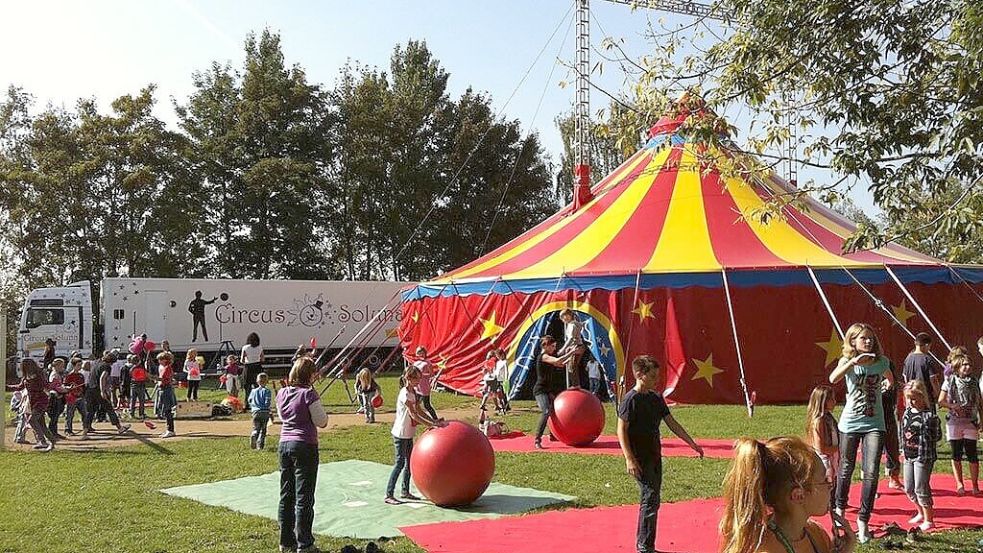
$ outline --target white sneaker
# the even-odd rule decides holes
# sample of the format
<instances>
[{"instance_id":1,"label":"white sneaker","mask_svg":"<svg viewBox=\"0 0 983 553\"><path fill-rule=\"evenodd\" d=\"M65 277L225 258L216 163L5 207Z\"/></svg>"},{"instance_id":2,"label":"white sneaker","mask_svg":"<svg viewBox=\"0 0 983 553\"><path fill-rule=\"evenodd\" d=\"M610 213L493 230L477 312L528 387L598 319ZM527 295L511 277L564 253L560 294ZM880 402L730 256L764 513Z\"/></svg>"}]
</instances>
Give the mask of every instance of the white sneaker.
<instances>
[{"instance_id":1,"label":"white sneaker","mask_svg":"<svg viewBox=\"0 0 983 553\"><path fill-rule=\"evenodd\" d=\"M868 522L858 521L857 523L858 527L857 536L858 543L865 544L869 542L872 538L868 526Z\"/></svg>"},{"instance_id":2,"label":"white sneaker","mask_svg":"<svg viewBox=\"0 0 983 553\"><path fill-rule=\"evenodd\" d=\"M160 438L167 438L174 437L175 433L170 431L166 431L160 435Z\"/></svg>"}]
</instances>

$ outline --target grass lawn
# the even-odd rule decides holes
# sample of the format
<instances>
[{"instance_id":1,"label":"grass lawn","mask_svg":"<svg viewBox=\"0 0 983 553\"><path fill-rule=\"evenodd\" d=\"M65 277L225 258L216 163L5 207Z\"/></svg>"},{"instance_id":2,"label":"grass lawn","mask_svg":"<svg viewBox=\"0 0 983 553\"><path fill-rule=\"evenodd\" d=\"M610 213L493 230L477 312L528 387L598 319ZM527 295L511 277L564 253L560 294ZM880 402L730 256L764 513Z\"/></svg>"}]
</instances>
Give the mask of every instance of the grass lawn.
<instances>
[{"instance_id":1,"label":"grass lawn","mask_svg":"<svg viewBox=\"0 0 983 553\"><path fill-rule=\"evenodd\" d=\"M0 552L72 552L83 549L94 551L162 552L276 551L277 541L276 522L161 494L158 489L273 472L277 467L276 453L243 450L241 438L164 442L158 451L144 446L82 453L59 451L46 455L16 452L0 453L0 494L7 499L0 502ZM496 481L578 496L578 506L616 505L637 502L637 489L624 472L624 463L620 456L504 453L497 456ZM675 407L674 416L696 437L766 436L799 432L804 407L760 407L750 421L740 406ZM355 458L391 464L393 454L388 425L359 426L324 433L320 446L322 463ZM664 502L720 495L720 482L727 469L727 460L666 459ZM967 531L932 535L910 551L972 553L983 532ZM532 432L537 419L531 402L516 402L517 414L508 416L507 423L514 429ZM434 398L438 409L475 404L475 400L442 394ZM420 552L406 537L384 543L385 552ZM349 409L342 387L331 389L325 403L341 410ZM318 546L334 552L349 541L318 536ZM387 400L393 396L394 380L383 378ZM859 551L882 551L877 542ZM613 431L614 418L609 405L608 430ZM947 462L939 462L939 471L948 471Z\"/></svg>"},{"instance_id":2,"label":"grass lawn","mask_svg":"<svg viewBox=\"0 0 983 553\"><path fill-rule=\"evenodd\" d=\"M327 387L326 393L322 394L322 402L327 413L332 414L354 413L358 404L350 401L343 381L336 380ZM399 375L393 374L386 374L377 377L376 379L382 391L385 403L377 412L392 412L399 387ZM474 398L447 392L439 391L434 393L433 402L445 409L477 404ZM219 403L228 396L224 389L216 389L216 380L211 379L203 382L199 392L199 399L206 402ZM176 391L179 400L183 400L187 390L179 387ZM326 380L320 382L316 387L319 393L329 384ZM348 380L348 386L354 398L354 378ZM239 399L244 399L242 391Z\"/></svg>"}]
</instances>

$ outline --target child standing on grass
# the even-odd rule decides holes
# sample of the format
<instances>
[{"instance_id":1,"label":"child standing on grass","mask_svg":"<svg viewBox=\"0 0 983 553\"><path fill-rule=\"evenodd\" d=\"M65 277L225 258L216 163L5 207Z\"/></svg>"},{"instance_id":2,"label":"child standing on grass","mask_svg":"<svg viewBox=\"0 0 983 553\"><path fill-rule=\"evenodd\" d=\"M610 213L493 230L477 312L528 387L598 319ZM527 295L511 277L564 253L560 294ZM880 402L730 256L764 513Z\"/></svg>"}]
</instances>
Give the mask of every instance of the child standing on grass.
<instances>
[{"instance_id":1,"label":"child standing on grass","mask_svg":"<svg viewBox=\"0 0 983 553\"><path fill-rule=\"evenodd\" d=\"M85 378L81 370L83 364L81 358L73 357L70 362L69 372L65 375L64 384L69 390L65 397L66 404L65 427L65 434L72 436L76 434L74 430L74 417L77 410L80 414L80 418L84 418L84 401L82 397L85 383Z\"/></svg>"},{"instance_id":2,"label":"child standing on grass","mask_svg":"<svg viewBox=\"0 0 983 553\"><path fill-rule=\"evenodd\" d=\"M919 380L912 380L905 385L904 392L906 407L902 420L901 439L904 457L904 482L906 495L917 506L917 513L908 523L920 524L919 529L924 532L934 526L933 500L930 485L930 478L937 455L936 443L941 437L941 426L938 416L932 408L924 383Z\"/></svg>"},{"instance_id":3,"label":"child standing on grass","mask_svg":"<svg viewBox=\"0 0 983 553\"><path fill-rule=\"evenodd\" d=\"M839 436L837 428L837 423L832 413L835 406L835 397L833 389L829 386L819 385L812 391L807 409L806 440L821 459L826 471L826 476L830 481L835 482L839 468Z\"/></svg>"},{"instance_id":4,"label":"child standing on grass","mask_svg":"<svg viewBox=\"0 0 983 553\"><path fill-rule=\"evenodd\" d=\"M826 468L811 447L797 437L778 437L762 442L749 438L742 438L735 443L735 458L724 481L725 511L720 523L721 553L853 553L858 539L843 516L833 512L834 540L811 518L826 514L829 510L832 481L825 477Z\"/></svg>"},{"instance_id":5,"label":"child standing on grass","mask_svg":"<svg viewBox=\"0 0 983 553\"><path fill-rule=\"evenodd\" d=\"M192 348L187 351L184 366L184 370L187 375L187 401L198 401L198 392L201 380L201 367L197 359L197 350Z\"/></svg>"},{"instance_id":6,"label":"child standing on grass","mask_svg":"<svg viewBox=\"0 0 983 553\"><path fill-rule=\"evenodd\" d=\"M401 388L396 401L396 414L391 433L393 437L395 452L395 462L386 489L385 503L394 505L402 503L394 497L395 487L401 471L403 474L401 499L418 500L410 491L410 462L416 425L422 424L428 427L443 425L442 419L437 419L421 408L415 391L420 383L421 379L421 372L414 364L405 369L401 382Z\"/></svg>"},{"instance_id":7,"label":"child standing on grass","mask_svg":"<svg viewBox=\"0 0 983 553\"><path fill-rule=\"evenodd\" d=\"M355 387L364 411L366 423L375 423L375 409L373 403L374 397L379 394L379 388L374 378L371 369L364 367L357 373Z\"/></svg>"},{"instance_id":8,"label":"child standing on grass","mask_svg":"<svg viewBox=\"0 0 983 553\"><path fill-rule=\"evenodd\" d=\"M27 358L21 362L22 381L17 385L7 387L14 391L24 391L27 396L27 403L22 402L26 425L30 427L36 437L36 442L33 448L44 452L50 452L54 446L48 435L44 417L48 407L48 382L43 378L41 369L33 359ZM21 438L20 443L24 443Z\"/></svg>"},{"instance_id":9,"label":"child standing on grass","mask_svg":"<svg viewBox=\"0 0 983 553\"><path fill-rule=\"evenodd\" d=\"M420 405L425 409L432 419L436 420L438 417L431 401L431 393L434 386L434 376L433 365L429 360L426 348L419 345L415 351L418 360L413 363L413 366L417 368L421 376L420 377L416 391L416 395L419 397Z\"/></svg>"},{"instance_id":10,"label":"child standing on grass","mask_svg":"<svg viewBox=\"0 0 983 553\"><path fill-rule=\"evenodd\" d=\"M973 368L967 356L957 356L952 359L953 374L944 380L938 400L939 406L948 408L946 429L952 452L952 466L955 477L957 495L965 495L963 479L962 462L964 455L969 464L973 496L980 496L979 479L979 462L977 448L979 436L978 426L981 419L980 412L982 405L979 380L973 375Z\"/></svg>"},{"instance_id":11,"label":"child standing on grass","mask_svg":"<svg viewBox=\"0 0 983 553\"><path fill-rule=\"evenodd\" d=\"M267 433L267 425L270 418L272 398L272 394L267 386L268 382L268 375L264 372L257 375L257 387L250 392L249 403L251 407L253 426L250 444L252 449L263 450Z\"/></svg>"},{"instance_id":12,"label":"child standing on grass","mask_svg":"<svg viewBox=\"0 0 983 553\"><path fill-rule=\"evenodd\" d=\"M226 390L229 396L238 397L240 368L238 362L238 357L235 355L228 355L226 359L226 364L224 368L226 376Z\"/></svg>"},{"instance_id":13,"label":"child standing on grass","mask_svg":"<svg viewBox=\"0 0 983 553\"><path fill-rule=\"evenodd\" d=\"M654 553L662 477L660 423L664 420L669 428L689 445L702 459L704 455L703 449L694 441L683 427L673 418L663 398L656 390L659 383L659 365L652 356L644 355L635 358L632 363L632 369L636 383L632 390L626 393L619 407L617 434L626 462L627 473L636 479L640 490L640 504L636 540L636 548L639 553Z\"/></svg>"},{"instance_id":14,"label":"child standing on grass","mask_svg":"<svg viewBox=\"0 0 983 553\"><path fill-rule=\"evenodd\" d=\"M147 397L146 387L148 379L148 374L144 365L137 356L131 356L134 364L130 372L130 382L129 409L130 417L133 418L138 409L141 421L146 418L145 409L145 400Z\"/></svg>"},{"instance_id":15,"label":"child standing on grass","mask_svg":"<svg viewBox=\"0 0 983 553\"><path fill-rule=\"evenodd\" d=\"M173 354L168 351L163 351L157 355L158 367L159 407L160 415L166 420L166 431L159 436L162 438L169 438L175 436L174 410L177 406L177 401L174 389L174 373L172 365L174 360Z\"/></svg>"}]
</instances>

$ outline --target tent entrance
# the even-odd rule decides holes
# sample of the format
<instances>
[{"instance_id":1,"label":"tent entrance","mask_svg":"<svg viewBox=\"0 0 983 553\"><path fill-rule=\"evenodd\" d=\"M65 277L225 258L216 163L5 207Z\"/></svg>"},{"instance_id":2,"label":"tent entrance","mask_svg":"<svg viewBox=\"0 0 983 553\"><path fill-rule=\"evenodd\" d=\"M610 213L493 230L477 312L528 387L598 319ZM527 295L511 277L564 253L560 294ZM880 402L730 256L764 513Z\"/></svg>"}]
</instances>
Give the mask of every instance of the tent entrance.
<instances>
[{"instance_id":1,"label":"tent entrance","mask_svg":"<svg viewBox=\"0 0 983 553\"><path fill-rule=\"evenodd\" d=\"M536 361L541 353L540 338L549 335L562 345L564 341L563 323L559 318L559 309L542 315L522 334L509 351L509 358L513 367L509 380L509 399L531 399L535 376ZM583 338L588 350L580 361L581 384L586 388L588 384L586 366L587 361L594 359L600 361L607 383L613 384L616 380L617 368L615 351L609 337L609 330L597 319L589 313L574 308L575 313L585 324ZM557 382L565 380L564 370L556 368L553 377ZM608 396L613 397L613 389L608 385Z\"/></svg>"}]
</instances>

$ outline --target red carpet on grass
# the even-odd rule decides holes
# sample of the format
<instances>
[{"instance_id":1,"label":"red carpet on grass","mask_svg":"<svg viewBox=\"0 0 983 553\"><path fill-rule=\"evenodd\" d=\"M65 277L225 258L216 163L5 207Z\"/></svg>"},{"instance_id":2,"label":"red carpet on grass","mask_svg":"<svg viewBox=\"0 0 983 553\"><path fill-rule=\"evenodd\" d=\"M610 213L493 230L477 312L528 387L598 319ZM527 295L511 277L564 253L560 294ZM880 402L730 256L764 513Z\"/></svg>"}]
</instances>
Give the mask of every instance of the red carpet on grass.
<instances>
[{"instance_id":1,"label":"red carpet on grass","mask_svg":"<svg viewBox=\"0 0 983 553\"><path fill-rule=\"evenodd\" d=\"M399 528L410 539L430 553L486 553L492 551L508 551L512 553L573 553L620 552L633 553L638 505L552 511L515 517L423 525ZM723 499L715 498L663 504L659 513L657 550L675 553L715 553L719 550L717 529L723 507ZM937 530L983 526L983 499L969 496L957 497L952 490L953 478L947 475L934 475L932 479L935 501ZM870 526L876 530L892 521L907 530L907 520L914 514L913 506L902 491L888 489L886 481L882 481ZM859 483L851 488L850 506L859 504L860 487ZM846 517L855 526L857 509L850 508ZM828 530L830 526L828 516L818 521Z\"/></svg>"},{"instance_id":2,"label":"red carpet on grass","mask_svg":"<svg viewBox=\"0 0 983 553\"><path fill-rule=\"evenodd\" d=\"M584 447L572 447L557 441L552 442L545 438L542 442L544 449L539 450L534 447L534 436L514 432L501 439L490 439L491 443L496 452L544 452L609 455L622 456L621 450L616 436L602 435L594 443ZM733 440L725 439L698 439L697 442L703 447L706 457L715 458L733 458ZM698 455L684 442L678 438L662 438L662 455L668 457L695 457Z\"/></svg>"}]
</instances>

